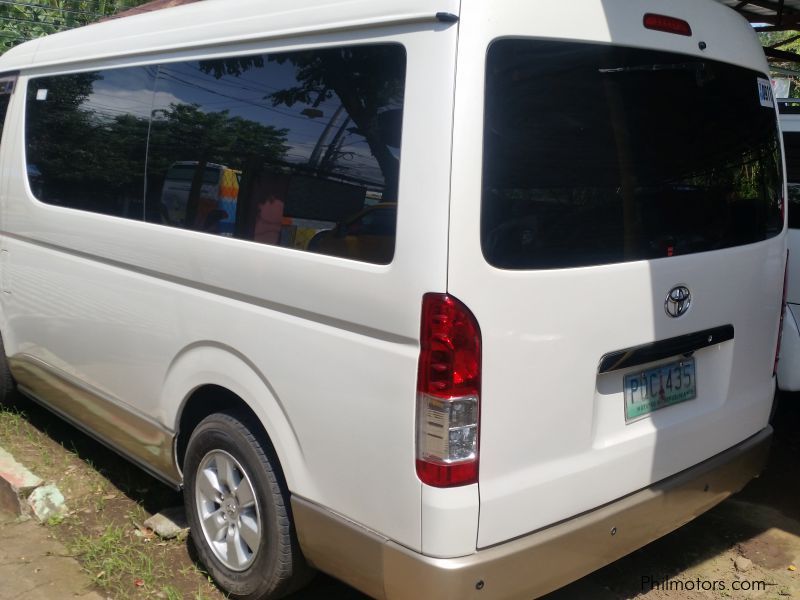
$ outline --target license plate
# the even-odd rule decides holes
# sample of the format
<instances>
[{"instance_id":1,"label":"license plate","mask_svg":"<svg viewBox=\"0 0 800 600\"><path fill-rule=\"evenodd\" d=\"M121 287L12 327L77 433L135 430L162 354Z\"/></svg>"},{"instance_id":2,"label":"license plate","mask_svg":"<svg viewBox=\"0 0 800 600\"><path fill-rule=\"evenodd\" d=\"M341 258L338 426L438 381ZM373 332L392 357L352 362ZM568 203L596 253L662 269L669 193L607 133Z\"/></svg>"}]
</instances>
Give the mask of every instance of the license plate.
<instances>
[{"instance_id":1,"label":"license plate","mask_svg":"<svg viewBox=\"0 0 800 600\"><path fill-rule=\"evenodd\" d=\"M625 419L627 423L639 419L657 410L692 399L696 398L696 375L694 358L687 358L624 376Z\"/></svg>"}]
</instances>

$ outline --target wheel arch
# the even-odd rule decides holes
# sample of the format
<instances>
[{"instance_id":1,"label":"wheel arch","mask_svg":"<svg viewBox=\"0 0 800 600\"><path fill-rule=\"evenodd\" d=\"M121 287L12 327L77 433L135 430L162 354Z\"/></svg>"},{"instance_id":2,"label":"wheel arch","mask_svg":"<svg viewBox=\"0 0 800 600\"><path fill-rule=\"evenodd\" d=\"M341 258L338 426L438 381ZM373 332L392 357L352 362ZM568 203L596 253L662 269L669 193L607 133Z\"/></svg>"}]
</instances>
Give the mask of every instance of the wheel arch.
<instances>
[{"instance_id":1,"label":"wheel arch","mask_svg":"<svg viewBox=\"0 0 800 600\"><path fill-rule=\"evenodd\" d=\"M302 486L302 481L309 481L299 440L276 393L263 373L250 361L235 349L213 342L199 342L184 349L170 364L162 390L162 406L165 410L167 423L172 423L175 434L175 459L181 474L187 444L193 430L204 418L216 412L233 411L246 414L261 428L261 432L274 450L289 489L293 491Z\"/></svg>"}]
</instances>

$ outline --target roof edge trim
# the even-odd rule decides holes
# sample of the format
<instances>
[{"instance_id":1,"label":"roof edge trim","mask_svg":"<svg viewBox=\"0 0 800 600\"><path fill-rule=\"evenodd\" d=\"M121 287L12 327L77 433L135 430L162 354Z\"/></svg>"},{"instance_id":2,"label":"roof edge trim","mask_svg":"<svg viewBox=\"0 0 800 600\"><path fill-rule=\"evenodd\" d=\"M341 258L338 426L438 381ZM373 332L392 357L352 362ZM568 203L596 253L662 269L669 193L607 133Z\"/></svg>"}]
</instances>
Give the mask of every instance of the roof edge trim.
<instances>
[{"instance_id":1,"label":"roof edge trim","mask_svg":"<svg viewBox=\"0 0 800 600\"><path fill-rule=\"evenodd\" d=\"M229 36L213 39L196 40L175 44L163 44L142 50L127 52L121 49L113 52L88 54L77 59L73 58L38 61L39 48L34 49L33 58L28 64L13 66L15 70L24 70L34 68L76 65L102 61L122 57L135 58L170 52L187 51L195 48L209 49L234 44L243 44L261 41L268 41L310 35L326 34L380 27L430 22L450 27L451 23L441 23L438 18L438 13L408 13L376 18L363 19L305 27L293 27L271 32L267 31L243 35Z\"/></svg>"}]
</instances>

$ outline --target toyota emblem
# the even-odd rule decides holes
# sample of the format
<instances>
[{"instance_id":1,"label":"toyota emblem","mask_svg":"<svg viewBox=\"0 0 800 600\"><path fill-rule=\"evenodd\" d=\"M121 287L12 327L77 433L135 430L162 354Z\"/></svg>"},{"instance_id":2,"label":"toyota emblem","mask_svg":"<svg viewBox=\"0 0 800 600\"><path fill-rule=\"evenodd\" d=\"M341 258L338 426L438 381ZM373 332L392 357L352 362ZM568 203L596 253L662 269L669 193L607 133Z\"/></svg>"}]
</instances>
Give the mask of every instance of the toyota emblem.
<instances>
[{"instance_id":1,"label":"toyota emblem","mask_svg":"<svg viewBox=\"0 0 800 600\"><path fill-rule=\"evenodd\" d=\"M669 292L666 297L664 308L667 315L674 318L678 318L687 312L691 304L691 294L689 290L686 286L674 286Z\"/></svg>"}]
</instances>

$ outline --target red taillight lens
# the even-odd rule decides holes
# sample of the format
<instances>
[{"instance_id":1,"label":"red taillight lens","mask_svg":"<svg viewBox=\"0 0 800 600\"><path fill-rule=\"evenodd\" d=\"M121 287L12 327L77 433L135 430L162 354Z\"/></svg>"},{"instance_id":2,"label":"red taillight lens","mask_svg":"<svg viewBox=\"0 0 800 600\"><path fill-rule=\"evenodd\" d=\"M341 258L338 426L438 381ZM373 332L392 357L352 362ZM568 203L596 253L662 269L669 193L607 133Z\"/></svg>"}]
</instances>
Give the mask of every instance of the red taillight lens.
<instances>
[{"instance_id":1,"label":"red taillight lens","mask_svg":"<svg viewBox=\"0 0 800 600\"><path fill-rule=\"evenodd\" d=\"M773 371L773 377L777 374L782 336L784 317L787 303L788 285L788 267L789 253L787 250L786 262L783 283L782 299L781 303L780 312L778 336L775 353Z\"/></svg>"},{"instance_id":2,"label":"red taillight lens","mask_svg":"<svg viewBox=\"0 0 800 600\"><path fill-rule=\"evenodd\" d=\"M687 21L680 19L659 14L647 13L643 19L644 27L648 29L674 34L688 36L692 35L691 27Z\"/></svg>"},{"instance_id":3,"label":"red taillight lens","mask_svg":"<svg viewBox=\"0 0 800 600\"><path fill-rule=\"evenodd\" d=\"M478 394L480 389L480 334L476 320L468 309L459 301L449 295L429 293L423 297L421 328L421 347L418 380L418 391L442 398L463 395Z\"/></svg>"},{"instance_id":4,"label":"red taillight lens","mask_svg":"<svg viewBox=\"0 0 800 600\"><path fill-rule=\"evenodd\" d=\"M421 346L418 366L417 447L416 467L419 478L426 484L438 487L465 485L477 482L481 370L481 335L476 319L463 303L449 295L429 293L423 297L421 324Z\"/></svg>"}]
</instances>

